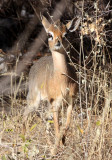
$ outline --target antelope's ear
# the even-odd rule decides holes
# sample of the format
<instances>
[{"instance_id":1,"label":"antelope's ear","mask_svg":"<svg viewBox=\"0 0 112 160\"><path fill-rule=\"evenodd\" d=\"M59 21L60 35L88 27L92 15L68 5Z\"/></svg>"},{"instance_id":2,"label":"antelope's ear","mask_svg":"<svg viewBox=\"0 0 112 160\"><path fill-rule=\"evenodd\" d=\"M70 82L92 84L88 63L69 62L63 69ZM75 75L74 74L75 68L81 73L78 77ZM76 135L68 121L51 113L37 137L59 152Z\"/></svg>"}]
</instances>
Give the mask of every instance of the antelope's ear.
<instances>
[{"instance_id":1,"label":"antelope's ear","mask_svg":"<svg viewBox=\"0 0 112 160\"><path fill-rule=\"evenodd\" d=\"M47 33L48 33L48 31L50 24L48 20L43 16L42 16L41 20L42 18L42 23Z\"/></svg>"},{"instance_id":2,"label":"antelope's ear","mask_svg":"<svg viewBox=\"0 0 112 160\"><path fill-rule=\"evenodd\" d=\"M75 18L73 19L69 22L66 24L66 28L71 32L74 32L79 26L81 19L82 18Z\"/></svg>"}]
</instances>

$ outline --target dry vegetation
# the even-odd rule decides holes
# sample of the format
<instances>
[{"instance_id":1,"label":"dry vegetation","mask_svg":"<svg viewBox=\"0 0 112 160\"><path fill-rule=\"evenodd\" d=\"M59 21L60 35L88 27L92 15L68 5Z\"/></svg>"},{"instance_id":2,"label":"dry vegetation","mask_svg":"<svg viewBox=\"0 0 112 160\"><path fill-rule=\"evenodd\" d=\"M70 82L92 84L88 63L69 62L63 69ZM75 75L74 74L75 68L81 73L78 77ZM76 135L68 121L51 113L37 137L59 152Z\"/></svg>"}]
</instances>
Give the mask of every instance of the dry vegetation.
<instances>
[{"instance_id":1,"label":"dry vegetation","mask_svg":"<svg viewBox=\"0 0 112 160\"><path fill-rule=\"evenodd\" d=\"M0 79L0 159L5 160L51 160L49 159L58 160L81 160L85 159L90 160L112 160L112 89L112 34L112 2L108 0L61 0L39 0L38 2L35 0L5 0L0 2ZM82 17L81 23L79 29L74 33L70 33L67 38L71 45L70 52L70 61L77 70L77 73L79 85L79 90L76 101L74 103L74 107L72 115L72 120L70 129L67 134L65 146L60 147L57 155L51 158L50 151L52 149L54 140L53 119L46 120L46 114L48 114L48 107L47 103L42 103L37 111L32 113L28 118L26 135L24 135L22 131L23 110L26 106L27 86L29 69L35 60L41 57L45 52L50 53L45 38L45 33L43 30L40 19L40 14L44 14L47 18L49 14L54 16L54 19L60 18L65 23L77 15ZM64 120L65 116L62 116L60 123L61 125ZM49 132L47 129L50 124ZM63 109L60 113L63 114Z\"/></svg>"}]
</instances>

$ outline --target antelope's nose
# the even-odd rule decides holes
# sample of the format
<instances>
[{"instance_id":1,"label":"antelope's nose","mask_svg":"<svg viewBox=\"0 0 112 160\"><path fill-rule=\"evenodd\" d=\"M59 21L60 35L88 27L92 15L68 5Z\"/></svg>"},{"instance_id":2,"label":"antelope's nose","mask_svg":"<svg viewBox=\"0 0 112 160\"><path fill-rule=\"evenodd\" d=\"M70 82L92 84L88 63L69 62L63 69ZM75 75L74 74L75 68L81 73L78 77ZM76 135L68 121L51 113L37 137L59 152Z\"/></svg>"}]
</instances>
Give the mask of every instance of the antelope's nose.
<instances>
[{"instance_id":1,"label":"antelope's nose","mask_svg":"<svg viewBox=\"0 0 112 160\"><path fill-rule=\"evenodd\" d=\"M57 47L58 45L58 48L61 44L59 40L58 40L56 44Z\"/></svg>"}]
</instances>

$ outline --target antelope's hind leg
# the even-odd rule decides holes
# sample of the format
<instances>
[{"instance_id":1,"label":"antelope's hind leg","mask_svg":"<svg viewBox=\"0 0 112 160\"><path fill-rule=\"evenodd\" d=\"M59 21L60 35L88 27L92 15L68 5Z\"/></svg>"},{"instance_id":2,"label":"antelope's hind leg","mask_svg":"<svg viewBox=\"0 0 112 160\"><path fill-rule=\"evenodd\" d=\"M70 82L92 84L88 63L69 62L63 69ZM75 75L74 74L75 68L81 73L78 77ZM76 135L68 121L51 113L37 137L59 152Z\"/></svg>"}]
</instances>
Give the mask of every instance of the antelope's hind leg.
<instances>
[{"instance_id":1,"label":"antelope's hind leg","mask_svg":"<svg viewBox=\"0 0 112 160\"><path fill-rule=\"evenodd\" d=\"M24 111L23 116L23 134L25 134L27 125L27 121L28 115L38 108L38 107L40 103L40 96L38 95L34 97L33 97L28 94L27 99L27 105Z\"/></svg>"}]
</instances>

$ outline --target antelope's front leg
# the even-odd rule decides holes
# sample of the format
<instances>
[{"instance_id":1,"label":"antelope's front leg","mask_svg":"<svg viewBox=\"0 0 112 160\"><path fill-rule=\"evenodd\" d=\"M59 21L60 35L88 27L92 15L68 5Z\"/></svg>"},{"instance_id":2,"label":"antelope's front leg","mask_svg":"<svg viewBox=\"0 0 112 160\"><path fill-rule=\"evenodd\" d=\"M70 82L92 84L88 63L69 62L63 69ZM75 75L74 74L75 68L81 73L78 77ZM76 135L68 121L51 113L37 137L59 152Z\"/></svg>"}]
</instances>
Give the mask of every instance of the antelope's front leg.
<instances>
[{"instance_id":1,"label":"antelope's front leg","mask_svg":"<svg viewBox=\"0 0 112 160\"><path fill-rule=\"evenodd\" d=\"M67 109L67 118L65 127L65 131L67 131L68 130L70 125L71 119L72 107L73 109L72 104L70 104Z\"/></svg>"},{"instance_id":2,"label":"antelope's front leg","mask_svg":"<svg viewBox=\"0 0 112 160\"><path fill-rule=\"evenodd\" d=\"M71 120L72 109L73 107L74 97L71 97L69 101L69 105L67 109L67 118L65 127L65 131L67 131L69 128Z\"/></svg>"},{"instance_id":3,"label":"antelope's front leg","mask_svg":"<svg viewBox=\"0 0 112 160\"><path fill-rule=\"evenodd\" d=\"M53 103L53 114L54 122L55 136L55 143L53 149L51 150L51 154L52 156L56 155L58 148L60 144L60 138L59 125L59 120L58 111L58 107L56 106L56 102L55 105Z\"/></svg>"},{"instance_id":4,"label":"antelope's front leg","mask_svg":"<svg viewBox=\"0 0 112 160\"><path fill-rule=\"evenodd\" d=\"M54 122L55 136L57 140L59 136L59 121L58 110L57 106L54 106L53 104L53 114Z\"/></svg>"},{"instance_id":5,"label":"antelope's front leg","mask_svg":"<svg viewBox=\"0 0 112 160\"><path fill-rule=\"evenodd\" d=\"M71 120L72 109L73 107L74 97L71 97L69 101L69 104L67 110L67 118L64 130L65 134L64 132L64 137L62 138L66 139L65 138L66 133L69 128ZM65 140L64 139L64 141L65 141Z\"/></svg>"}]
</instances>

